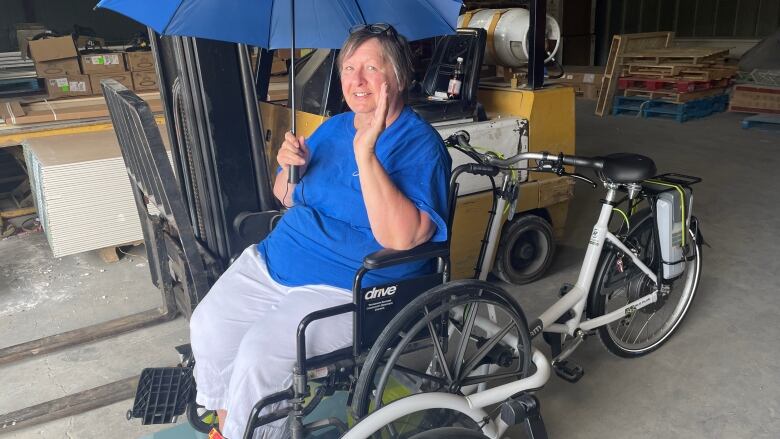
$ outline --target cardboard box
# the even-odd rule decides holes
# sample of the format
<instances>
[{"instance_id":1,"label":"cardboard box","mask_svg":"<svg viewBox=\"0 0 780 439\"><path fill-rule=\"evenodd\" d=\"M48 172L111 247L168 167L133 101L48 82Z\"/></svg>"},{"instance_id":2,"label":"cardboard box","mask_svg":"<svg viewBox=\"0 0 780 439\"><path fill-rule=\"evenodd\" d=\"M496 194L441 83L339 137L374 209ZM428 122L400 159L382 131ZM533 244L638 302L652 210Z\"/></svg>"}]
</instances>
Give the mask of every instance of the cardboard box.
<instances>
[{"instance_id":1,"label":"cardboard box","mask_svg":"<svg viewBox=\"0 0 780 439\"><path fill-rule=\"evenodd\" d=\"M69 75L61 77L56 77L46 78L46 85L49 96L52 99L69 96L87 96L92 95L92 89L89 76L77 74L78 75Z\"/></svg>"},{"instance_id":2,"label":"cardboard box","mask_svg":"<svg viewBox=\"0 0 780 439\"><path fill-rule=\"evenodd\" d=\"M37 76L44 78L51 77L61 77L67 75L78 75L82 74L79 63L77 58L69 58L65 59L44 61L35 61L35 68Z\"/></svg>"},{"instance_id":3,"label":"cardboard box","mask_svg":"<svg viewBox=\"0 0 780 439\"><path fill-rule=\"evenodd\" d=\"M101 80L106 79L113 79L120 83L129 89L134 90L132 78L132 74L129 72L123 72L125 73L102 74L93 74L89 75L91 86L94 94L102 94L102 89L100 83Z\"/></svg>"},{"instance_id":4,"label":"cardboard box","mask_svg":"<svg viewBox=\"0 0 780 439\"><path fill-rule=\"evenodd\" d=\"M282 74L287 73L287 64L285 60L282 60L274 59L272 63L271 74Z\"/></svg>"},{"instance_id":5,"label":"cardboard box","mask_svg":"<svg viewBox=\"0 0 780 439\"><path fill-rule=\"evenodd\" d=\"M545 82L553 84L562 84L570 86L574 88L576 94L587 99L597 99L603 76L603 67L595 66L596 67L580 66L564 66L564 73L563 77L556 79L552 79Z\"/></svg>"},{"instance_id":6,"label":"cardboard box","mask_svg":"<svg viewBox=\"0 0 780 439\"><path fill-rule=\"evenodd\" d=\"M131 73L134 89L137 91L154 90L158 90L158 80L157 75L155 71L137 71Z\"/></svg>"},{"instance_id":7,"label":"cardboard box","mask_svg":"<svg viewBox=\"0 0 780 439\"><path fill-rule=\"evenodd\" d=\"M41 33L45 32L45 25L38 23L19 23L15 25L17 42L20 53L23 60L26 60L30 58L28 52L28 43L33 37Z\"/></svg>"},{"instance_id":8,"label":"cardboard box","mask_svg":"<svg viewBox=\"0 0 780 439\"><path fill-rule=\"evenodd\" d=\"M37 62L73 58L78 58L78 53L75 44L70 36L49 38L31 41L28 44L31 57Z\"/></svg>"},{"instance_id":9,"label":"cardboard box","mask_svg":"<svg viewBox=\"0 0 780 439\"><path fill-rule=\"evenodd\" d=\"M780 114L780 87L746 84L737 84L733 88L730 98L729 107L729 111L734 112Z\"/></svg>"},{"instance_id":10,"label":"cardboard box","mask_svg":"<svg viewBox=\"0 0 780 439\"><path fill-rule=\"evenodd\" d=\"M121 73L126 71L125 65L124 54L120 52L115 53L91 54L81 55L81 62L82 72L85 74L98 74Z\"/></svg>"},{"instance_id":11,"label":"cardboard box","mask_svg":"<svg viewBox=\"0 0 780 439\"><path fill-rule=\"evenodd\" d=\"M155 71L155 62L153 54L151 51L136 51L132 52L125 52L125 56L128 69L133 72L140 71Z\"/></svg>"}]
</instances>

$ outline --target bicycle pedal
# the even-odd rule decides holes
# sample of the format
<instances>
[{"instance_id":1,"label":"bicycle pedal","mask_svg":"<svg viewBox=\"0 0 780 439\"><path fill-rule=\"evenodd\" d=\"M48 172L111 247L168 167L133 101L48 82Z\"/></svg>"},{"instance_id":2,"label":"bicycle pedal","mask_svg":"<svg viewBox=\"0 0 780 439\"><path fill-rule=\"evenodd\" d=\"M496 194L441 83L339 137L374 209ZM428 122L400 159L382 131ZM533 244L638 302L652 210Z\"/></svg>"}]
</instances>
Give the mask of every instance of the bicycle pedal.
<instances>
[{"instance_id":1,"label":"bicycle pedal","mask_svg":"<svg viewBox=\"0 0 780 439\"><path fill-rule=\"evenodd\" d=\"M195 383L192 374L192 367L166 367L162 368L147 368L142 371L136 391L133 408L127 412L127 419L141 418L142 425L157 424L164 424L176 422L178 416L184 413L188 404L194 400L195 392Z\"/></svg>"},{"instance_id":2,"label":"bicycle pedal","mask_svg":"<svg viewBox=\"0 0 780 439\"><path fill-rule=\"evenodd\" d=\"M564 283L562 287L559 290L559 296L562 297L572 290L574 287L574 285L569 283Z\"/></svg>"},{"instance_id":3,"label":"bicycle pedal","mask_svg":"<svg viewBox=\"0 0 780 439\"><path fill-rule=\"evenodd\" d=\"M584 374L584 369L579 365L571 361L567 360L563 360L555 363L552 366L556 374L561 378L571 383L575 383L581 379Z\"/></svg>"}]
</instances>

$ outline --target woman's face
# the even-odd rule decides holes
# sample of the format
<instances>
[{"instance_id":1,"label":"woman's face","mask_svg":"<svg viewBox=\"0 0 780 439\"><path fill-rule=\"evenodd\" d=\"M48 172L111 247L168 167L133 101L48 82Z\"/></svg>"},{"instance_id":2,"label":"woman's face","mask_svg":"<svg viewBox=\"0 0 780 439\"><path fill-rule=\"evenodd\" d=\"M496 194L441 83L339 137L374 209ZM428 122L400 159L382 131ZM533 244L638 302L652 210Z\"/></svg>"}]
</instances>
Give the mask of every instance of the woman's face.
<instances>
[{"instance_id":1,"label":"woman's face","mask_svg":"<svg viewBox=\"0 0 780 439\"><path fill-rule=\"evenodd\" d=\"M380 44L374 37L361 44L348 58L343 59L341 70L341 82L343 95L350 109L356 113L373 113L377 106L377 101L382 84L388 82L388 102L389 108L394 108L401 99L398 83L392 64L385 60Z\"/></svg>"}]
</instances>

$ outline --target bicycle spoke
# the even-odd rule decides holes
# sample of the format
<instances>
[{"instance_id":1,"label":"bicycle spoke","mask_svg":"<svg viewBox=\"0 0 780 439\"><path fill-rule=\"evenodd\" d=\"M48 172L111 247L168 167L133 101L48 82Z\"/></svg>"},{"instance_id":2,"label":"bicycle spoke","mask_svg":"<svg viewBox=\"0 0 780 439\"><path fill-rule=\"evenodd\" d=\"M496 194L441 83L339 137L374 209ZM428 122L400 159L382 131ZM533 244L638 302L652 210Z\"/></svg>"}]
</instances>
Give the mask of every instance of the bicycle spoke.
<instances>
[{"instance_id":1,"label":"bicycle spoke","mask_svg":"<svg viewBox=\"0 0 780 439\"><path fill-rule=\"evenodd\" d=\"M461 335L461 339L459 343L454 362L455 370L454 372L456 377L461 376L461 371L466 350L478 311L480 303L476 302L470 306L466 306L464 310L464 317L465 321Z\"/></svg>"},{"instance_id":2,"label":"bicycle spoke","mask_svg":"<svg viewBox=\"0 0 780 439\"><path fill-rule=\"evenodd\" d=\"M395 365L394 369L407 374L423 379L429 380L441 385L448 385L453 381L447 381L440 377L433 376L426 373L420 372L405 366Z\"/></svg>"},{"instance_id":3,"label":"bicycle spoke","mask_svg":"<svg viewBox=\"0 0 780 439\"><path fill-rule=\"evenodd\" d=\"M653 312L648 318L645 323L639 331L634 339L633 343L636 343L639 338L639 337L647 326L652 318L656 315L656 312Z\"/></svg>"},{"instance_id":4,"label":"bicycle spoke","mask_svg":"<svg viewBox=\"0 0 780 439\"><path fill-rule=\"evenodd\" d=\"M464 378L476 368L481 360L487 355L492 348L498 344L511 329L515 326L513 322L511 322L506 326L479 349L457 377L460 380Z\"/></svg>"},{"instance_id":5,"label":"bicycle spoke","mask_svg":"<svg viewBox=\"0 0 780 439\"><path fill-rule=\"evenodd\" d=\"M449 383L453 382L452 375L447 364L441 344L434 325L432 321L429 321L427 324L428 330L434 346L435 354L434 356L438 359L438 361L446 376ZM429 311L426 305L424 308L424 314L428 315Z\"/></svg>"}]
</instances>

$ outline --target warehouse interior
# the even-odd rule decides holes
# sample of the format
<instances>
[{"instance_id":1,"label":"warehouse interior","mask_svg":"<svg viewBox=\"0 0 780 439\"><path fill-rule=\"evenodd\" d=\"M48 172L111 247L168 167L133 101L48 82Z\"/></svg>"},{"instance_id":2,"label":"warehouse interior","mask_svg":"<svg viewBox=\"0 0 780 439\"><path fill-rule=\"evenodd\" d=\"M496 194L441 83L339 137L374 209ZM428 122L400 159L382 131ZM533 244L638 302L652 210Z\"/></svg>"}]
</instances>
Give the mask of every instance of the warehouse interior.
<instances>
[{"instance_id":1,"label":"warehouse interior","mask_svg":"<svg viewBox=\"0 0 780 439\"><path fill-rule=\"evenodd\" d=\"M304 45L293 51L196 38L165 36L115 11L96 7L96 1L9 1L0 20L0 337L0 438L206 438L182 410L165 423L147 424L138 410L142 369L183 370L176 347L190 343L189 316L206 291L247 244L263 240L279 207L271 192L277 150L290 123L289 106L297 108L297 132L309 135L328 118L344 110L337 76L323 77L322 71L336 68L334 52ZM773 366L780 358L771 347L780 330L774 321L780 306L774 295L780 240L774 230L778 211L777 179L780 109L780 0L494 0L465 1L456 17L460 28L482 28L488 39L475 76L457 77L473 84L475 106L457 120L420 105L418 109L445 139L461 127L471 132L471 142L508 156L521 152L551 152L546 174L541 167L518 172L514 221L530 216L543 219L546 229L529 233L553 243L510 241L512 217L498 215L504 227L488 273L475 273L491 206L482 202L494 196L487 181L463 183L450 246L453 279L485 277L519 304L531 329L577 280L606 193L601 174L578 164L576 173L596 181L593 187L555 159L559 155L602 159L618 152L651 157L658 172L699 177L701 182L677 188L692 191L694 201L682 204L698 219L690 222L703 261L690 306L661 348L632 359L614 355L598 330L575 331L561 347L577 347L565 360L547 338L533 337L533 347L545 356L550 375L543 385L520 393L534 397L546 435L528 433L533 421L517 420L500 437L653 438L661 436L696 438L775 438L780 430L780 387ZM144 164L134 161L126 128L118 128L118 105L108 100L133 94L148 112L143 137L157 157ZM425 94L426 76L447 36L412 41L415 72ZM321 403L324 411L333 408L353 428L342 406L353 389L349 385ZM184 199L184 215L171 222L178 208L161 200L173 192ZM183 123L176 96L194 102L192 116ZM533 272L513 272L533 248ZM161 169L172 169L167 186L150 184ZM529 24L540 8L547 15L546 28ZM427 97L427 105L461 99L445 94ZM340 437L343 432L327 428L305 437ZM620 239L621 219L615 212L608 225ZM189 142L203 149L192 156L179 155ZM519 395L512 395L489 407L496 413ZM289 91L291 76L301 99L296 105ZM506 36L519 29L527 42L511 41ZM445 74L457 78L453 65L444 65ZM468 202L487 207L468 212ZM518 129L498 132L518 120ZM492 437L483 430L470 437ZM114 92L109 83L129 92Z\"/></svg>"}]
</instances>

